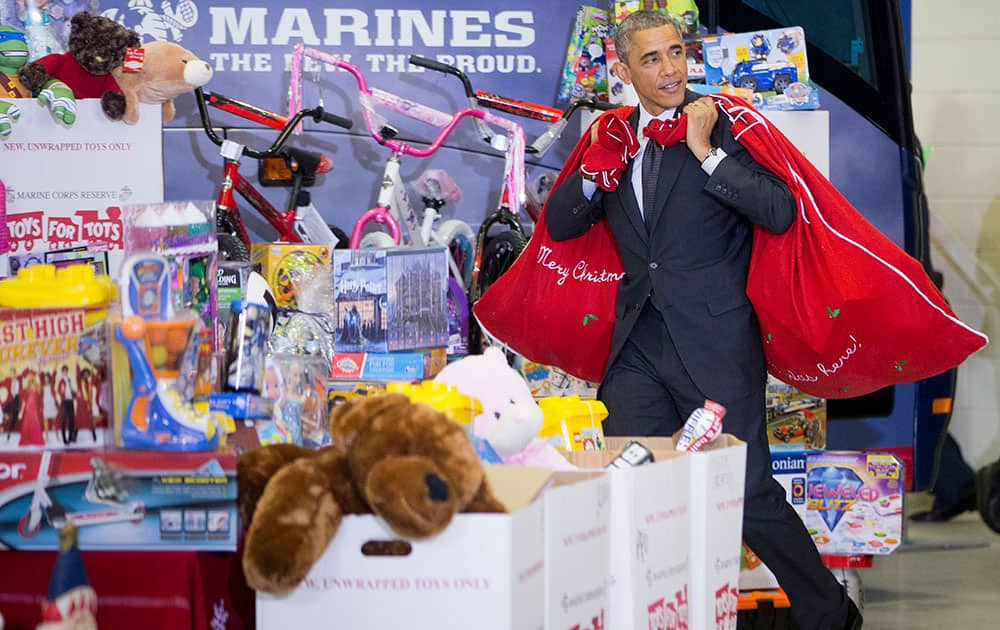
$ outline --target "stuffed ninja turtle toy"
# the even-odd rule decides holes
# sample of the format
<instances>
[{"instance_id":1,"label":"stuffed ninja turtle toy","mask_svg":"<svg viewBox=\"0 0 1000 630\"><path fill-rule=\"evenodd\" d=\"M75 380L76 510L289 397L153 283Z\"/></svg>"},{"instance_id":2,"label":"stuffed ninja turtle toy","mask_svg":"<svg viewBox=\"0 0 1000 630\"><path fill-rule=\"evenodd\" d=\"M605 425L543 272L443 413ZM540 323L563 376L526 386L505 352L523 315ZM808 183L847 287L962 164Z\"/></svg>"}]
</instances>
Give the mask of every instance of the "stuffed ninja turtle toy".
<instances>
[{"instance_id":1,"label":"stuffed ninja turtle toy","mask_svg":"<svg viewBox=\"0 0 1000 630\"><path fill-rule=\"evenodd\" d=\"M19 71L28 63L29 49L24 33L9 26L0 26L0 97L19 98L30 98L32 93L19 78ZM38 100L51 111L54 118L68 125L75 121L76 109L72 91L62 81L52 80L39 91ZM14 103L0 100L0 137L7 137L11 132L12 126L20 117L20 110Z\"/></svg>"}]
</instances>

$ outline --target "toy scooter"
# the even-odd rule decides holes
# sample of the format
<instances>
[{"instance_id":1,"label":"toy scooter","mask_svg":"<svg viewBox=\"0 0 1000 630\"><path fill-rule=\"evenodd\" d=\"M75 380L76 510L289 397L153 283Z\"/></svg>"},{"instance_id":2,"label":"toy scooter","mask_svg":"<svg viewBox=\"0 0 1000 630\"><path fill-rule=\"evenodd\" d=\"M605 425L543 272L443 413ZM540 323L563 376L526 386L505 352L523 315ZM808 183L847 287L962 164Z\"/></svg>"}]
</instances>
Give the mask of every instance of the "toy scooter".
<instances>
[{"instance_id":1,"label":"toy scooter","mask_svg":"<svg viewBox=\"0 0 1000 630\"><path fill-rule=\"evenodd\" d=\"M104 464L99 458L91 458L92 474L83 498L92 503L103 503L114 508L89 512L67 512L66 508L51 498L47 490L50 480L49 470L51 458L51 451L43 451L41 459L39 472L30 506L27 513L18 521L18 533L25 539L34 537L41 529L43 515L50 526L59 530L68 522L79 528L84 526L127 521L135 523L141 522L145 516L145 504L139 500L124 504L120 499L126 498L127 494Z\"/></svg>"},{"instance_id":2,"label":"toy scooter","mask_svg":"<svg viewBox=\"0 0 1000 630\"><path fill-rule=\"evenodd\" d=\"M133 397L129 404L121 431L122 447L131 448L176 451L193 451L214 450L218 445L219 436L210 415L196 410L167 379L157 379L146 352L145 344L146 322L140 317L134 315L115 325L115 337L125 349L131 365Z\"/></svg>"}]
</instances>

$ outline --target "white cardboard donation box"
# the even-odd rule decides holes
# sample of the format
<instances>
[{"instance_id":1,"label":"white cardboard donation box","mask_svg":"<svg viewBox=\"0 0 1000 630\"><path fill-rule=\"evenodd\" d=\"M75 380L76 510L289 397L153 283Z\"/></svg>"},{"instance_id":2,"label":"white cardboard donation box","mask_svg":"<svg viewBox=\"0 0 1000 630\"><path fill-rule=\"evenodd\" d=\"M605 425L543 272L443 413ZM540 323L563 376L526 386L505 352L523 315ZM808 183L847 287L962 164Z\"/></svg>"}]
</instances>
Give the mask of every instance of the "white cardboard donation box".
<instances>
[{"instance_id":1,"label":"white cardboard donation box","mask_svg":"<svg viewBox=\"0 0 1000 630\"><path fill-rule=\"evenodd\" d=\"M672 442L663 438L636 438L654 452L655 462L633 468L610 470L611 496L611 528L609 606L606 629L663 630L687 627L690 562L690 458L672 449ZM607 437L605 451L572 452L567 455L572 463L585 468L604 468L628 442L628 438Z\"/></svg>"},{"instance_id":2,"label":"white cardboard donation box","mask_svg":"<svg viewBox=\"0 0 1000 630\"><path fill-rule=\"evenodd\" d=\"M608 545L608 492L606 475L563 473L527 468L490 465L487 469L494 494L510 508L508 514L457 514L443 533L425 541L410 541L406 555L374 555L371 551L379 542L399 540L383 522L371 515L345 517L333 541L300 586L285 597L257 594L257 626L262 630L329 628L348 630L404 628L408 630L542 630L548 617L562 630L579 624L580 630L591 630L590 620L601 615L605 606ZM547 560L556 568L547 571Z\"/></svg>"},{"instance_id":3,"label":"white cardboard donation box","mask_svg":"<svg viewBox=\"0 0 1000 630\"><path fill-rule=\"evenodd\" d=\"M611 570L611 527L612 505L610 475L599 473L557 473L553 486L546 490L543 498L545 511L545 630L605 630L608 604L608 577Z\"/></svg>"},{"instance_id":4,"label":"white cardboard donation box","mask_svg":"<svg viewBox=\"0 0 1000 630\"><path fill-rule=\"evenodd\" d=\"M33 99L11 99L21 110L20 118L13 126L10 136L0 144L0 175L7 188L7 222L9 230L11 270L38 262L56 262L85 257L76 250L90 248L107 256L112 277L116 277L122 254L124 231L121 207L128 204L162 202L164 194L161 109L160 105L140 104L140 119L135 126L108 119L101 109L100 99L77 100L77 118L71 127L55 122L46 108ZM200 168L192 162L187 168Z\"/></svg>"},{"instance_id":5,"label":"white cardboard donation box","mask_svg":"<svg viewBox=\"0 0 1000 630\"><path fill-rule=\"evenodd\" d=\"M729 434L722 434L702 451L691 454L691 555L690 628L702 630L736 630L737 622L738 585L742 544L742 526L746 461L746 444Z\"/></svg>"}]
</instances>

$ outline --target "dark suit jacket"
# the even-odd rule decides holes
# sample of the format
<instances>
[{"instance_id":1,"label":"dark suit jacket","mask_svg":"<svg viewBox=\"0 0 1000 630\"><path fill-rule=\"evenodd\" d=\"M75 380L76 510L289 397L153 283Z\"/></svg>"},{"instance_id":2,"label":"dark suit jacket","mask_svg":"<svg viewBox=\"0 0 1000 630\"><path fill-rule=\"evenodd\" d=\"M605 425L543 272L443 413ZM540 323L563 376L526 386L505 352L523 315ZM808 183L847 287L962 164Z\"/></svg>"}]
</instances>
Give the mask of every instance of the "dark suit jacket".
<instances>
[{"instance_id":1,"label":"dark suit jacket","mask_svg":"<svg viewBox=\"0 0 1000 630\"><path fill-rule=\"evenodd\" d=\"M583 195L579 173L568 178L550 196L546 212L547 227L553 239L562 240L580 236L604 215L608 218L626 273L617 292L615 325L608 368L613 365L648 299L662 313L668 332L688 373L704 395L719 401L734 400L762 386L766 375L756 316L745 293L754 223L780 234L792 224L796 210L791 193L782 181L759 165L732 136L729 122L721 112L712 134L712 146L721 146L727 154L710 178L684 143L664 150L658 183L657 208L651 230L643 222L631 183L632 167L641 168L635 159L625 172L615 193L596 192L590 201ZM629 120L634 129L639 119L638 109ZM685 104L699 97L689 90Z\"/></svg>"}]
</instances>

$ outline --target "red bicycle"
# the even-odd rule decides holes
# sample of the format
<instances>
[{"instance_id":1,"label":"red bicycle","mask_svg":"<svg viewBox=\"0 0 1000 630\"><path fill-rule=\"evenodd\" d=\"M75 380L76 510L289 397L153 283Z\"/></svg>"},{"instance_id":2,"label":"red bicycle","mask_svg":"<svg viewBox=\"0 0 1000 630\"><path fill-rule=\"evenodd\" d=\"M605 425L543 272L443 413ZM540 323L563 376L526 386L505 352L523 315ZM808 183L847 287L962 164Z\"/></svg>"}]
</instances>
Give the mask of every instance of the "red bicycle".
<instances>
[{"instance_id":1,"label":"red bicycle","mask_svg":"<svg viewBox=\"0 0 1000 630\"><path fill-rule=\"evenodd\" d=\"M284 242L336 242L338 238L309 203L307 188L315 183L315 176L332 170L332 162L324 154L284 147L294 128L306 117L349 130L354 125L351 120L325 111L321 106L299 111L290 118L229 97L212 93L205 93L199 88L195 92L204 131L211 141L219 147L224 160L223 177L216 204L216 220L221 260L249 261L251 240L235 199L234 191L250 204L277 232L277 240ZM231 140L220 137L216 132L208 111L208 105L280 131L276 140L265 150L257 151ZM283 211L277 209L239 172L240 162L244 155L258 160L260 185L291 187L288 205ZM311 209L311 214L306 214L305 209Z\"/></svg>"}]
</instances>

